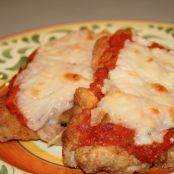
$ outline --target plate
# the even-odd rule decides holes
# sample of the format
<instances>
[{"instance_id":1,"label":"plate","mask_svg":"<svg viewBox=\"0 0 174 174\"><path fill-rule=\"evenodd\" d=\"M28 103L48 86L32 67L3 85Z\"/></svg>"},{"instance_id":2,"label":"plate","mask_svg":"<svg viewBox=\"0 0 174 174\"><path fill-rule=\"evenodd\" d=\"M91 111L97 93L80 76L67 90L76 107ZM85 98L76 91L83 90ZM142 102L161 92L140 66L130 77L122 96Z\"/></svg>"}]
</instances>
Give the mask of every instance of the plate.
<instances>
[{"instance_id":1,"label":"plate","mask_svg":"<svg viewBox=\"0 0 174 174\"><path fill-rule=\"evenodd\" d=\"M1 86L0 95L4 92L5 88L4 87L12 77L18 70L21 65L26 62L28 55L32 53L33 50L50 40L53 40L57 38L61 37L74 30L84 29L86 28L94 31L95 32L99 32L102 30L108 30L112 32L118 29L123 28L134 28L137 33L141 36L149 40L157 42L169 48L174 47L174 24L168 23L153 22L137 21L95 21L91 22L87 22L71 24L58 25L27 31L2 38L0 40L0 88ZM0 143L0 158L3 160L0 164L0 174L22 173L31 172L29 173L46 174L54 173L65 174L78 174L83 173L79 170L71 169L64 167L62 162L61 151L62 150L60 146L55 146L49 147L44 143L40 141L34 141L24 142L20 141L17 142ZM18 170L14 167L18 168L24 171ZM9 165L16 166L12 167ZM2 162L4 161L8 163Z\"/></svg>"}]
</instances>

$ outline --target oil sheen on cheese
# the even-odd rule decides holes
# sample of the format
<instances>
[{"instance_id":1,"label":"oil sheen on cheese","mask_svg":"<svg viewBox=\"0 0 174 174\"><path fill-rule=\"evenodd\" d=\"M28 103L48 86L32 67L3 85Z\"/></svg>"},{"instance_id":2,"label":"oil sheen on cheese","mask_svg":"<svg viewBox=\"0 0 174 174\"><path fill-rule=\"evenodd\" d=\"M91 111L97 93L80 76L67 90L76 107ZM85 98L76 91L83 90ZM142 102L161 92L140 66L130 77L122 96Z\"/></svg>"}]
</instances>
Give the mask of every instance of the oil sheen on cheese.
<instances>
[{"instance_id":1,"label":"oil sheen on cheese","mask_svg":"<svg viewBox=\"0 0 174 174\"><path fill-rule=\"evenodd\" d=\"M90 67L90 63L92 56L92 51L95 39L90 37L90 33L87 31L80 31L76 32L73 32L62 38L50 42L39 49L37 54L33 61L28 65L26 69L19 74L15 83L19 85L20 89L17 95L17 103L20 110L26 118L28 127L34 130L37 130L43 127L43 126L52 116L61 114L63 112L71 108L73 104L73 96L75 91L77 87L88 87L90 82L92 81L92 70Z\"/></svg>"},{"instance_id":2,"label":"oil sheen on cheese","mask_svg":"<svg viewBox=\"0 0 174 174\"><path fill-rule=\"evenodd\" d=\"M121 124L128 128L131 128L136 130L135 142L137 145L150 144L154 142L162 142L167 129L174 127L174 54L166 50L157 48L150 49L147 45L151 44L146 41L138 38L134 38L134 42L127 41L124 48L122 49L120 53L116 64L116 68L109 72L109 78L105 80L102 90L105 95L98 104L98 107L92 110L92 117L93 119L102 112L108 114L111 121L116 124Z\"/></svg>"}]
</instances>

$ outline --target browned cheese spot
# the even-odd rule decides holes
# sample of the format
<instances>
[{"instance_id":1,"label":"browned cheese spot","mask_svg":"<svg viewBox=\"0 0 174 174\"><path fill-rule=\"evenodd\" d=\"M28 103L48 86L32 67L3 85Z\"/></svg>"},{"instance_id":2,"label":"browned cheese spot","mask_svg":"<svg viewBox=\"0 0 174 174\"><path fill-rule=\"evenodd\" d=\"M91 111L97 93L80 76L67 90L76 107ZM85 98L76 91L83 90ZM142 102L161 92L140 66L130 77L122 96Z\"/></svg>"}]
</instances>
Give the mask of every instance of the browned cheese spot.
<instances>
[{"instance_id":1,"label":"browned cheese spot","mask_svg":"<svg viewBox=\"0 0 174 174\"><path fill-rule=\"evenodd\" d=\"M87 37L87 39L92 40L94 39L94 34L93 33L89 33Z\"/></svg>"},{"instance_id":2,"label":"browned cheese spot","mask_svg":"<svg viewBox=\"0 0 174 174\"><path fill-rule=\"evenodd\" d=\"M174 121L174 107L170 107L172 108L169 108L169 111L171 119Z\"/></svg>"},{"instance_id":3,"label":"browned cheese spot","mask_svg":"<svg viewBox=\"0 0 174 174\"><path fill-rule=\"evenodd\" d=\"M137 73L133 71L129 71L128 74L131 76L135 77L139 77Z\"/></svg>"},{"instance_id":4,"label":"browned cheese spot","mask_svg":"<svg viewBox=\"0 0 174 174\"><path fill-rule=\"evenodd\" d=\"M159 83L155 83L151 84L152 90L153 88L156 92L163 93L167 93L168 92L167 88Z\"/></svg>"},{"instance_id":5,"label":"browned cheese spot","mask_svg":"<svg viewBox=\"0 0 174 174\"><path fill-rule=\"evenodd\" d=\"M75 43L77 44L74 44L74 48L80 49L81 47L79 43Z\"/></svg>"},{"instance_id":6,"label":"browned cheese spot","mask_svg":"<svg viewBox=\"0 0 174 174\"><path fill-rule=\"evenodd\" d=\"M31 91L31 95L34 97L38 96L40 91L38 89L34 88L32 88Z\"/></svg>"},{"instance_id":7,"label":"browned cheese spot","mask_svg":"<svg viewBox=\"0 0 174 174\"><path fill-rule=\"evenodd\" d=\"M78 74L74 73L65 73L64 76L65 79L70 81L74 82L78 81L82 79L82 76Z\"/></svg>"},{"instance_id":8,"label":"browned cheese spot","mask_svg":"<svg viewBox=\"0 0 174 174\"><path fill-rule=\"evenodd\" d=\"M148 57L150 58L147 58L147 62L150 62L148 63L153 62L153 58L152 57Z\"/></svg>"},{"instance_id":9,"label":"browned cheese spot","mask_svg":"<svg viewBox=\"0 0 174 174\"><path fill-rule=\"evenodd\" d=\"M159 108L153 108L155 107L151 108L151 111L155 114L159 114L161 112L157 109Z\"/></svg>"},{"instance_id":10,"label":"browned cheese spot","mask_svg":"<svg viewBox=\"0 0 174 174\"><path fill-rule=\"evenodd\" d=\"M134 48L133 51L135 54L140 54L140 51L136 48Z\"/></svg>"}]
</instances>

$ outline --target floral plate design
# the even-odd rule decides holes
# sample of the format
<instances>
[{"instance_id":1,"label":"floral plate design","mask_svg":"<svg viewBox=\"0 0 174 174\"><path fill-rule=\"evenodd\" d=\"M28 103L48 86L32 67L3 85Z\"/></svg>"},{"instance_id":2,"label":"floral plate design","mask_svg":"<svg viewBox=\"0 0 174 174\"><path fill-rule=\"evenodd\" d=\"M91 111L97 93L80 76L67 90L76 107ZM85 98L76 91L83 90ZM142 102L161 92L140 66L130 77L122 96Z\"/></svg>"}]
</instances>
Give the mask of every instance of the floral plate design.
<instances>
[{"instance_id":1,"label":"floral plate design","mask_svg":"<svg viewBox=\"0 0 174 174\"><path fill-rule=\"evenodd\" d=\"M121 28L134 28L137 33L141 36L149 40L158 42L163 45L169 48L174 48L174 24L168 23L137 21L95 21L93 22L87 22L71 24L58 25L27 31L2 38L0 40L0 97L4 91L4 86L8 86L8 81L17 73L19 69L27 60L27 56L31 54L33 50L50 40L53 40L57 38L61 37L74 30L85 29L89 29L98 32L102 30L108 30L113 32ZM24 142L20 141L17 142L0 143L0 159L3 159L0 162L0 174L28 174L25 171L32 173L43 174L57 173L62 174L78 174L82 173L80 170L70 169L63 167L62 159L61 146L55 146L49 147L44 143L40 141L34 141Z\"/></svg>"}]
</instances>

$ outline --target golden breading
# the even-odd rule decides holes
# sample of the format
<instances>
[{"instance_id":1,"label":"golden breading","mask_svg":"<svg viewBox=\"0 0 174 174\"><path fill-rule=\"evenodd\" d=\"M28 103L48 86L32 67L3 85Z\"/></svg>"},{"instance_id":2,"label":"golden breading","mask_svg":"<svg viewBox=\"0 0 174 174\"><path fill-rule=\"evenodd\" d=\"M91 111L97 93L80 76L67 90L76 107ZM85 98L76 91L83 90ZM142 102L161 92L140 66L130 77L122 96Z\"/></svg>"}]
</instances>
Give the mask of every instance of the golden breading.
<instances>
[{"instance_id":1,"label":"golden breading","mask_svg":"<svg viewBox=\"0 0 174 174\"><path fill-rule=\"evenodd\" d=\"M68 127L65 131L63 135L63 160L65 165L71 167L79 167L87 173L95 173L99 171L105 171L110 173L131 174L136 171L136 172L143 173L153 166L158 167L174 167L174 147L161 156L161 158L153 164L143 163L141 162L132 155L130 155L123 149L117 146L99 146L101 145L87 146L79 147L78 145L80 133L77 129L77 127L83 119L81 112L83 108L90 108L91 106L96 104L97 98L88 90L84 88L80 88L76 90L75 97L75 105L73 109L73 117ZM88 101L88 105L86 102L84 101ZM89 100L85 99L89 98Z\"/></svg>"},{"instance_id":2,"label":"golden breading","mask_svg":"<svg viewBox=\"0 0 174 174\"><path fill-rule=\"evenodd\" d=\"M29 56L30 64L29 69L27 63L25 67L22 67L16 77L10 83L10 87L7 93L6 104L9 111L13 113L12 117L20 115L27 120L26 125L31 129L36 131L40 139L51 144L60 144L61 135L70 119L71 119L71 110L74 91L79 86L88 86L92 79L92 73L90 63L93 46L95 42L99 37L109 35L110 33L106 31L96 33L86 30L82 30L76 31L70 33L65 36L49 42L45 44L36 50ZM48 68L43 73L41 66ZM32 71L39 75L34 77ZM5 90L0 90L0 94ZM28 81L32 80L33 84ZM51 69L50 67L46 65L51 65ZM35 59L36 61L31 61ZM51 58L55 57L55 59Z\"/></svg>"},{"instance_id":3,"label":"golden breading","mask_svg":"<svg viewBox=\"0 0 174 174\"><path fill-rule=\"evenodd\" d=\"M165 163L163 165L163 167L174 167L174 147L173 147L169 150L168 150L163 159L163 161L165 161ZM157 164L157 166L160 166L160 164Z\"/></svg>"},{"instance_id":4,"label":"golden breading","mask_svg":"<svg viewBox=\"0 0 174 174\"><path fill-rule=\"evenodd\" d=\"M14 115L10 114L10 113L6 107L4 101L5 97L1 98L0 99L0 118L1 116L0 123L0 142L5 142L11 140L34 140L38 139L37 133L33 131L22 125L21 124Z\"/></svg>"},{"instance_id":5,"label":"golden breading","mask_svg":"<svg viewBox=\"0 0 174 174\"><path fill-rule=\"evenodd\" d=\"M108 41L109 39L109 34L108 36L104 36L97 40L94 46L93 53L92 64L92 68L95 69L100 68L98 67L103 67L103 65L99 63L101 62L101 58L102 57L105 50L107 50L105 49L109 47Z\"/></svg>"},{"instance_id":6,"label":"golden breading","mask_svg":"<svg viewBox=\"0 0 174 174\"><path fill-rule=\"evenodd\" d=\"M99 99L98 99L90 89L78 88L74 96L74 100L73 117L63 135L63 160L65 165L69 167L80 168L86 173L96 173L102 171L118 174L133 174L134 172L139 173L148 173L149 169L154 167L167 168L174 168L174 147L170 149L161 155L157 160L152 163L144 163L137 159L134 155L130 155L127 151L119 146L115 145L110 145L104 146L96 144L88 145L80 145L80 139L83 134L79 130L79 126L84 124L81 124L84 117L83 113L84 109L88 109L95 108ZM104 63L108 58L103 56L104 51L108 48L108 36L99 39L94 46L92 66L94 70L103 67L104 67ZM91 118L90 126L101 123L102 118Z\"/></svg>"},{"instance_id":7,"label":"golden breading","mask_svg":"<svg viewBox=\"0 0 174 174\"><path fill-rule=\"evenodd\" d=\"M63 156L64 164L71 167L78 167L78 166L87 173L95 173L99 171L114 172L132 173L132 171L138 170L142 169L147 168L148 164L143 164L133 156L128 154L126 151L116 146L103 147L98 145L99 146L90 146L78 147L79 133L77 129L77 127L83 118L83 115L80 114L83 108L90 108L91 106L96 104L97 98L88 90L84 88L80 88L76 90L75 97L75 103L73 117L69 125L68 124L68 129L65 130L63 137ZM84 101L88 101L88 105L86 102Z\"/></svg>"},{"instance_id":8,"label":"golden breading","mask_svg":"<svg viewBox=\"0 0 174 174\"><path fill-rule=\"evenodd\" d=\"M0 118L1 116L0 123L0 142L6 142L12 140L25 140L25 141L41 139L41 140L47 142L49 146L50 145L54 144L59 145L61 144L61 136L71 117L72 113L71 109L67 111L63 113L62 112L61 119L58 120L57 126L51 127L52 129L51 131L50 128L47 124L39 131L34 131L22 125L15 116L15 115L10 113L6 107L5 104L5 97L1 97L0 100ZM45 137L39 132L41 131L46 131L50 133L50 137ZM60 134L57 133L60 132Z\"/></svg>"},{"instance_id":9,"label":"golden breading","mask_svg":"<svg viewBox=\"0 0 174 174\"><path fill-rule=\"evenodd\" d=\"M102 146L96 146L87 146L78 148L76 152L76 159L79 166L87 173L96 173L99 171L103 170L107 172L114 173L132 173L135 171L139 171L144 169L148 167L149 165L145 163L142 163L138 160L132 155L129 155L124 149L120 148L117 146L110 146L106 147Z\"/></svg>"}]
</instances>

